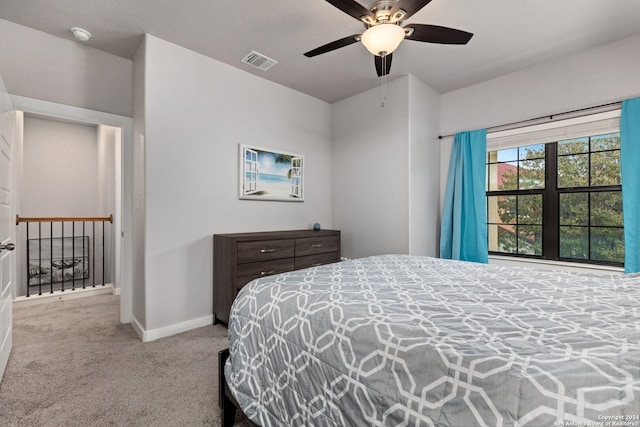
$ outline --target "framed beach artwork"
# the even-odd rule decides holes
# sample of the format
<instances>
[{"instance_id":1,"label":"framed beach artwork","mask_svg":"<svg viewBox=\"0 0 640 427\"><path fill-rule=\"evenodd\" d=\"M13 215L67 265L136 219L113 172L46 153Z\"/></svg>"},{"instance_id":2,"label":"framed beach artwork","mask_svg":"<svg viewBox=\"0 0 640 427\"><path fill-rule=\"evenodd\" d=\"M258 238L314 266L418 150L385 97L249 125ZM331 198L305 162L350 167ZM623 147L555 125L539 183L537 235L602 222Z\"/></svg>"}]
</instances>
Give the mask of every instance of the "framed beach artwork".
<instances>
[{"instance_id":1,"label":"framed beach artwork","mask_svg":"<svg viewBox=\"0 0 640 427\"><path fill-rule=\"evenodd\" d=\"M239 199L262 200L295 201L304 201L304 155L278 151L249 145L240 144L240 162L239 166L240 174Z\"/></svg>"}]
</instances>

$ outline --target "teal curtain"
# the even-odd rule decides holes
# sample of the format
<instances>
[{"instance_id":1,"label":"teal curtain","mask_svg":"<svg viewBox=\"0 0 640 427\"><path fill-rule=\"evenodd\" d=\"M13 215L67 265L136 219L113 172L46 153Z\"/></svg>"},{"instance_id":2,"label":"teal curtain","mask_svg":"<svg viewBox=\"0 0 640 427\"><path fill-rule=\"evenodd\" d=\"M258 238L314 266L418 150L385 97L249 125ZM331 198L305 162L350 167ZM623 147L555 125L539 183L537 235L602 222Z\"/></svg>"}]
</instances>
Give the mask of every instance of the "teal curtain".
<instances>
[{"instance_id":1,"label":"teal curtain","mask_svg":"<svg viewBox=\"0 0 640 427\"><path fill-rule=\"evenodd\" d=\"M486 129L457 133L454 140L451 156L441 224L440 254L441 258L488 263L485 180L486 166Z\"/></svg>"},{"instance_id":2,"label":"teal curtain","mask_svg":"<svg viewBox=\"0 0 640 427\"><path fill-rule=\"evenodd\" d=\"M623 101L621 114L620 129L622 188L624 229L625 251L625 273L631 273L640 272L640 150L640 97Z\"/></svg>"}]
</instances>

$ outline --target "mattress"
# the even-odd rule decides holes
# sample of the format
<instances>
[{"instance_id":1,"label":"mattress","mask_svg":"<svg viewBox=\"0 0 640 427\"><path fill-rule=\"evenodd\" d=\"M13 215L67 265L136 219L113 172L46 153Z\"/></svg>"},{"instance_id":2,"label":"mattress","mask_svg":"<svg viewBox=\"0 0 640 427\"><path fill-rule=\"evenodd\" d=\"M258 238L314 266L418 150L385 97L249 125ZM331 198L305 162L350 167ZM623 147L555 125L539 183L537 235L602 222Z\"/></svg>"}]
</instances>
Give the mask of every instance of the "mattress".
<instances>
[{"instance_id":1,"label":"mattress","mask_svg":"<svg viewBox=\"0 0 640 427\"><path fill-rule=\"evenodd\" d=\"M231 391L245 414L261 426L580 426L584 425L640 425L640 275L586 274L504 267L405 255L384 255L337 263L254 280L240 291L233 305L229 325L230 355L224 372Z\"/></svg>"}]
</instances>

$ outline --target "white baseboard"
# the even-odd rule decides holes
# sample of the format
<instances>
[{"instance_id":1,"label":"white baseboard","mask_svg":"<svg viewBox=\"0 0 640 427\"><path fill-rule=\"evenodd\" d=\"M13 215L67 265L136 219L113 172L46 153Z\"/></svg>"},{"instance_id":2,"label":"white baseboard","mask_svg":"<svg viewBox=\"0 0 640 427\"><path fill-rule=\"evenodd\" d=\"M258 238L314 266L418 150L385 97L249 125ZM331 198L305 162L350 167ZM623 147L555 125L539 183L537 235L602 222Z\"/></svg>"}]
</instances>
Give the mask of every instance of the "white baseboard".
<instances>
[{"instance_id":1,"label":"white baseboard","mask_svg":"<svg viewBox=\"0 0 640 427\"><path fill-rule=\"evenodd\" d=\"M63 292L58 291L41 295L33 295L29 297L18 297L13 300L13 307L24 307L64 300L88 297L103 294L108 294L119 295L120 288L114 288L110 283L94 288L67 290ZM173 335L213 324L213 314L160 328L145 330L137 319L132 314L130 323L139 337L144 342L148 342Z\"/></svg>"},{"instance_id":2,"label":"white baseboard","mask_svg":"<svg viewBox=\"0 0 640 427\"><path fill-rule=\"evenodd\" d=\"M134 329L140 339L144 342L144 330L137 319L132 314L130 319L131 319L130 323L131 325Z\"/></svg>"},{"instance_id":3,"label":"white baseboard","mask_svg":"<svg viewBox=\"0 0 640 427\"><path fill-rule=\"evenodd\" d=\"M75 290L55 291L52 293L48 292L41 295L36 295L16 297L13 301L13 306L16 308L49 303L62 300L67 300L88 297L103 294L111 294L118 295L120 292L113 288L112 283L84 289L80 288L76 288Z\"/></svg>"},{"instance_id":4,"label":"white baseboard","mask_svg":"<svg viewBox=\"0 0 640 427\"><path fill-rule=\"evenodd\" d=\"M164 327L147 330L143 329L138 321L132 316L131 324L143 342L148 342L167 337L201 327L207 326L213 324L213 315L212 314L203 317L175 324L169 325Z\"/></svg>"}]
</instances>

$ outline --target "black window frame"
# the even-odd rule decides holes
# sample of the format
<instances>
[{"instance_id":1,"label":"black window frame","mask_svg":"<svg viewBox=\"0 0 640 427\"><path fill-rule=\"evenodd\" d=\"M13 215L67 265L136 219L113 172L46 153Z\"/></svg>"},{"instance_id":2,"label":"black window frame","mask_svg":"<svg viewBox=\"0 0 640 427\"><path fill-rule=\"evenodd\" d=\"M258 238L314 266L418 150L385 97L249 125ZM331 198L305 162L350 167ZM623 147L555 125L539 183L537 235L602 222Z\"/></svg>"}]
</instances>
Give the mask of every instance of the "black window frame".
<instances>
[{"instance_id":1,"label":"black window frame","mask_svg":"<svg viewBox=\"0 0 640 427\"><path fill-rule=\"evenodd\" d=\"M503 256L507 257L536 259L565 262L623 267L625 262L619 262L596 260L591 259L592 255L591 248L591 229L596 228L619 228L624 229L624 219L622 226L599 226L591 224L591 209L589 205L589 224L585 226L589 231L588 244L588 253L589 259L569 258L560 256L560 226L561 221L560 202L560 194L566 194L585 193L589 194L605 192L622 192L622 185L609 185L591 186L592 168L591 156L594 152L591 146L591 139L608 133L589 136L589 148L588 152L589 158L589 186L583 187L558 187L558 143L563 141L545 143L545 178L544 188L539 189L509 190L489 190L489 178L490 164L497 162L490 162L488 154L485 166L487 171L486 184L486 195L487 199L492 196L514 196L538 194L542 194L542 255L535 255L519 253L488 251L489 255ZM489 203L487 203L487 227L498 224L489 222ZM599 150L595 152L620 151L620 147L612 150ZM516 224L516 242L518 242L517 234L519 224ZM487 150L487 154L492 151L501 151L497 150ZM520 215L516 211L516 218ZM609 132L613 134L620 132Z\"/></svg>"}]
</instances>

